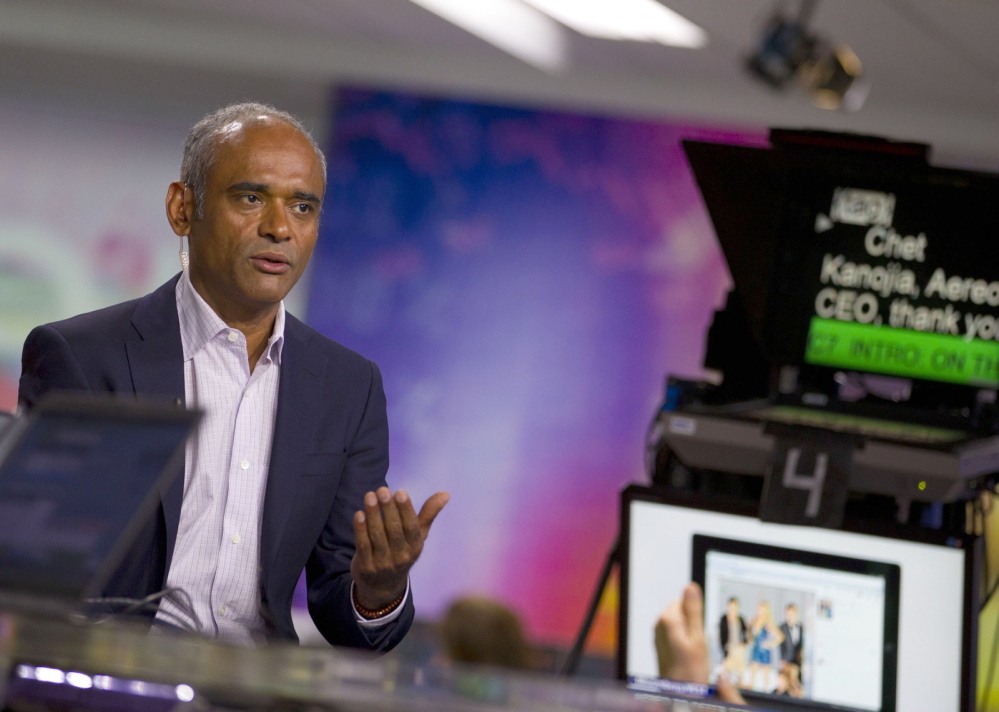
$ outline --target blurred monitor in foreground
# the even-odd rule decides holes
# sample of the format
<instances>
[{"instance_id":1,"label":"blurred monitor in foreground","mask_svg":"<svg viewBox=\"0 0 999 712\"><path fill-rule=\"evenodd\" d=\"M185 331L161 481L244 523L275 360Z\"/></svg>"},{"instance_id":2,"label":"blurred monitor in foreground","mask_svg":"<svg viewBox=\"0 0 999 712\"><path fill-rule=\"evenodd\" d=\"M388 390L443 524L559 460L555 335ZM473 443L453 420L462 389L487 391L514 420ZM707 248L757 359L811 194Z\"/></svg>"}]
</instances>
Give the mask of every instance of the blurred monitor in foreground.
<instances>
[{"instance_id":1,"label":"blurred monitor in foreground","mask_svg":"<svg viewBox=\"0 0 999 712\"><path fill-rule=\"evenodd\" d=\"M23 419L18 419L0 447L0 603L65 604L70 606L84 597L99 595L160 501L160 494L183 470L183 445L200 414L156 402L119 401L75 394L51 394Z\"/></svg>"}]
</instances>

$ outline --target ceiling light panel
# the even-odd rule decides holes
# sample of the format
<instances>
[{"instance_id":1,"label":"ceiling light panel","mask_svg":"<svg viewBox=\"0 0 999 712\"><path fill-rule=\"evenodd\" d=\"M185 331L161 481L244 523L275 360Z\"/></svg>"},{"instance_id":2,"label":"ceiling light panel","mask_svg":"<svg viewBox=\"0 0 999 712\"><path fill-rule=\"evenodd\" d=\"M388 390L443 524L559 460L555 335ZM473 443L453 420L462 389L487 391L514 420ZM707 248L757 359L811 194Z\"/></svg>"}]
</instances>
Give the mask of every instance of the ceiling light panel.
<instances>
[{"instance_id":1,"label":"ceiling light panel","mask_svg":"<svg viewBox=\"0 0 999 712\"><path fill-rule=\"evenodd\" d=\"M564 28L545 14L519 0L411 0L411 1L505 51L535 66L547 71L559 71L567 65L567 40Z\"/></svg>"},{"instance_id":2,"label":"ceiling light panel","mask_svg":"<svg viewBox=\"0 0 999 712\"><path fill-rule=\"evenodd\" d=\"M657 42L665 45L690 48L701 48L707 43L707 35L703 29L655 0L522 0L582 34L606 39Z\"/></svg>"}]
</instances>

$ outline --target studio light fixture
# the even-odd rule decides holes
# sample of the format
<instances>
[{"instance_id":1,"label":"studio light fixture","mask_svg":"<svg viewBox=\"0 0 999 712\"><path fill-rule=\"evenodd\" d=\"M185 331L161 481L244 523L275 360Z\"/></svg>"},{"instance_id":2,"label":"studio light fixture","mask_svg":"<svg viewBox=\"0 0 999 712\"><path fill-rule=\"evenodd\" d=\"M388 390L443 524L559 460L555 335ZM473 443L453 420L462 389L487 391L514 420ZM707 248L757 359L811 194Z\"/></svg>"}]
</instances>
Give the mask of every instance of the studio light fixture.
<instances>
[{"instance_id":1,"label":"studio light fixture","mask_svg":"<svg viewBox=\"0 0 999 712\"><path fill-rule=\"evenodd\" d=\"M800 68L812 56L816 38L807 31L807 22L815 3L805 1L798 16L793 18L774 14L763 29L754 52L747 60L747 67L753 75L775 88L782 88L794 77Z\"/></svg>"},{"instance_id":2,"label":"studio light fixture","mask_svg":"<svg viewBox=\"0 0 999 712\"><path fill-rule=\"evenodd\" d=\"M707 34L703 29L656 0L522 0L581 34L605 39L656 42L664 45L689 48L701 48L707 43Z\"/></svg>"},{"instance_id":3,"label":"studio light fixture","mask_svg":"<svg viewBox=\"0 0 999 712\"><path fill-rule=\"evenodd\" d=\"M801 70L801 79L816 106L827 109L844 109L850 111L856 111L862 106L867 96L869 85L861 79L863 72L862 63L850 47L845 45L824 45L820 43L813 57Z\"/></svg>"},{"instance_id":4,"label":"studio light fixture","mask_svg":"<svg viewBox=\"0 0 999 712\"><path fill-rule=\"evenodd\" d=\"M547 15L519 0L410 0L415 3L516 57L546 71L557 72L567 65L567 41L564 28Z\"/></svg>"},{"instance_id":5,"label":"studio light fixture","mask_svg":"<svg viewBox=\"0 0 999 712\"><path fill-rule=\"evenodd\" d=\"M752 75L776 89L782 89L791 84L795 84L805 89L816 106L826 109L842 109L853 111L860 109L867 97L869 86L863 79L863 65L850 47L842 43L833 43L810 30L809 25L818 0L802 0L796 17L786 15L780 10L776 11L764 27L753 53L746 60L747 67Z\"/></svg>"}]
</instances>

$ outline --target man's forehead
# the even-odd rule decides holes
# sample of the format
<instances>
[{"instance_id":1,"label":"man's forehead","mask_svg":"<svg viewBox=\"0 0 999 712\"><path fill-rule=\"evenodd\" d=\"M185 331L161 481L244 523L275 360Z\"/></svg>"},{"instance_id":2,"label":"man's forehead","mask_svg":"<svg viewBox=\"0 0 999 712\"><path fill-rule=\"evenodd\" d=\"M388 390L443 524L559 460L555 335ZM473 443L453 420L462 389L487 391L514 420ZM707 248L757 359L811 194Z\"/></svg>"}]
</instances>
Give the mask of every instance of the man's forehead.
<instances>
[{"instance_id":1,"label":"man's forehead","mask_svg":"<svg viewBox=\"0 0 999 712\"><path fill-rule=\"evenodd\" d=\"M216 157L212 171L213 174L220 168L227 173L234 168L240 173L253 167L262 167L260 160L266 165L272 157L299 156L308 164L308 172L317 174L321 181L321 164L311 143L298 129L282 121L265 116L263 121L255 119L251 122L243 120L230 122L219 131Z\"/></svg>"},{"instance_id":2,"label":"man's forehead","mask_svg":"<svg viewBox=\"0 0 999 712\"><path fill-rule=\"evenodd\" d=\"M311 151L311 144L299 129L278 118L262 114L262 115L234 120L223 126L216 134L216 140L220 146L246 142L255 142L277 140L289 143L300 143L308 145Z\"/></svg>"}]
</instances>

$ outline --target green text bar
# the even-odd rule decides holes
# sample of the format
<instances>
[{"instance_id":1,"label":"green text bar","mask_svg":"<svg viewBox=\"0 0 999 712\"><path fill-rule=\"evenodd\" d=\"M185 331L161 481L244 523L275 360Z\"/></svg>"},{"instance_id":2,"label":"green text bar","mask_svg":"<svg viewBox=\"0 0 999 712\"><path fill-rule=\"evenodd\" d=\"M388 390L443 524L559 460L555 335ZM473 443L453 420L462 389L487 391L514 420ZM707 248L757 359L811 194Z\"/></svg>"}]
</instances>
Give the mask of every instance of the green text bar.
<instances>
[{"instance_id":1,"label":"green text bar","mask_svg":"<svg viewBox=\"0 0 999 712\"><path fill-rule=\"evenodd\" d=\"M981 340L965 341L962 337L881 326L867 325L813 317L810 326L805 361L811 364L976 386L993 387L999 386L999 342Z\"/></svg>"}]
</instances>

